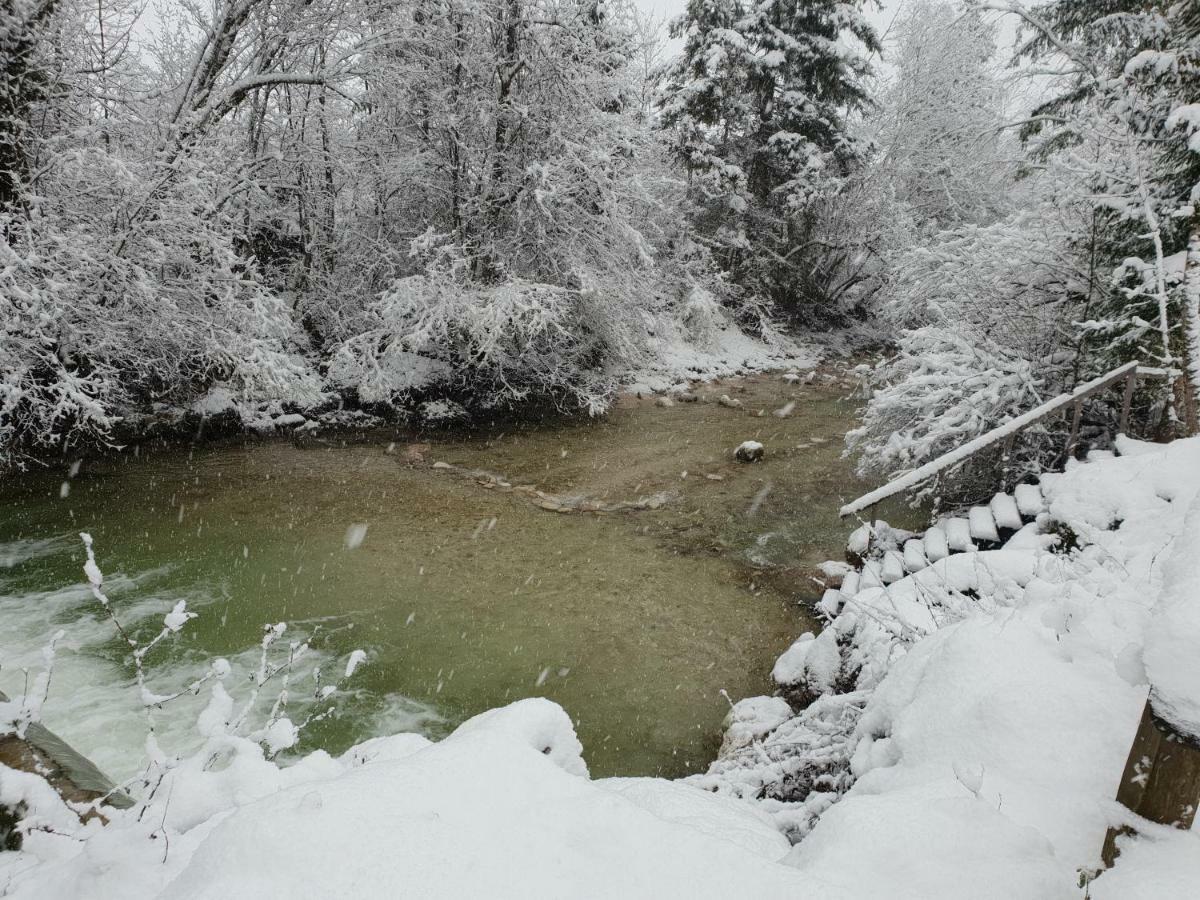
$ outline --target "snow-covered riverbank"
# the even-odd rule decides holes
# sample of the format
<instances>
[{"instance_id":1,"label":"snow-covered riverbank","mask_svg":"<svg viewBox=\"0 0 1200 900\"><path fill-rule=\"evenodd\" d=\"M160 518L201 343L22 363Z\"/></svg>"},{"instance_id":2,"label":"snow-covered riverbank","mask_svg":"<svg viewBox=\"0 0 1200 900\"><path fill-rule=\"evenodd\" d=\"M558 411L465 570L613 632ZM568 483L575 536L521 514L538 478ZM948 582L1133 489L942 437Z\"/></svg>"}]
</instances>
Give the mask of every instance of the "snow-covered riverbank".
<instances>
[{"instance_id":1,"label":"snow-covered riverbank","mask_svg":"<svg viewBox=\"0 0 1200 900\"><path fill-rule=\"evenodd\" d=\"M1147 693L1148 667L1155 685L1175 685L1175 695L1200 699L1200 683L1186 684L1200 631L1172 612L1174 647L1163 641L1163 573L1200 553L1200 528L1184 528L1188 516L1200 520L1200 439L1161 446L1119 439L1119 458L1106 453L1041 480L1041 492L1022 492L1023 505L1036 504L1041 512L999 548L954 554L887 586L861 584L825 599L833 620L821 636L802 640L781 659L774 675L790 694L806 692L817 699L797 717L784 714L774 697L739 703L737 735L707 776L691 779L699 786L754 800L799 842L787 861L855 896L1042 898L1076 896L1080 873L1096 870L1106 829L1131 819L1113 799ZM1112 872L1091 884L1091 897L1185 897L1200 883L1200 840L1196 835L1146 827Z\"/></svg>"},{"instance_id":2,"label":"snow-covered riverbank","mask_svg":"<svg viewBox=\"0 0 1200 900\"><path fill-rule=\"evenodd\" d=\"M1105 829L1129 818L1113 798L1147 690L1148 675L1178 691L1180 656L1160 640L1185 628L1156 609L1165 574L1200 552L1200 534L1184 525L1200 506L1200 439L1160 446L1121 440L1119 458L1098 458L1042 480L1043 513L998 549L958 554L888 586L863 589L845 602L813 649L791 653L784 677L808 677L818 700L797 717L777 699L742 703L739 728L710 774L679 783L650 779L589 779L568 717L549 701L530 700L475 718L439 744L412 735L373 740L336 759L318 752L285 769L262 759L258 745L222 734L220 697L211 705L209 748L170 771L143 811L112 813L110 825L83 825L37 777L0 770L0 801L27 804L25 850L0 855L0 880L18 897L417 896L725 897L738 896L973 898L1079 898L1079 873L1096 869ZM1200 880L1200 837L1143 826L1112 869L1089 885L1093 898L1186 897ZM792 849L774 824L804 839Z\"/></svg>"}]
</instances>

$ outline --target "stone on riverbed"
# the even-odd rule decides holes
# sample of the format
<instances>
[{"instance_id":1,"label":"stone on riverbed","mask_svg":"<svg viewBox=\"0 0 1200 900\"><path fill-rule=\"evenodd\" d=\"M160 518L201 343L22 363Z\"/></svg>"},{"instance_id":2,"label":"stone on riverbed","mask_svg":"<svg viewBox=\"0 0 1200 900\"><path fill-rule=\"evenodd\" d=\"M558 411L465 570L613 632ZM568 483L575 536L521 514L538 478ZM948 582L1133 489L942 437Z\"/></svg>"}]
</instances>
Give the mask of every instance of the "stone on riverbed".
<instances>
[{"instance_id":1,"label":"stone on riverbed","mask_svg":"<svg viewBox=\"0 0 1200 900\"><path fill-rule=\"evenodd\" d=\"M673 407L675 404L671 398L666 396L659 396L655 402L658 407L667 408Z\"/></svg>"},{"instance_id":2,"label":"stone on riverbed","mask_svg":"<svg viewBox=\"0 0 1200 900\"><path fill-rule=\"evenodd\" d=\"M722 394L717 402L721 405L728 408L739 409L743 408L743 402L737 399L730 398L728 394Z\"/></svg>"},{"instance_id":3,"label":"stone on riverbed","mask_svg":"<svg viewBox=\"0 0 1200 900\"><path fill-rule=\"evenodd\" d=\"M762 460L764 456L764 448L762 444L756 441L748 440L739 445L735 451L735 458L739 461L745 463L752 463Z\"/></svg>"}]
</instances>

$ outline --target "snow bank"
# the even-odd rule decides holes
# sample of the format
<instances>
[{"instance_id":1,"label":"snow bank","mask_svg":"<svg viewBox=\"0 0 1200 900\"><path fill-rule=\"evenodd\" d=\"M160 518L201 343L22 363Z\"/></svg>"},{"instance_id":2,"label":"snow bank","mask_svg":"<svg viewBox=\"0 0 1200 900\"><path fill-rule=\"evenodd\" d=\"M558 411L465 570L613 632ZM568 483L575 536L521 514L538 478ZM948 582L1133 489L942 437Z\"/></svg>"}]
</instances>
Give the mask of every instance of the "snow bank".
<instances>
[{"instance_id":1,"label":"snow bank","mask_svg":"<svg viewBox=\"0 0 1200 900\"><path fill-rule=\"evenodd\" d=\"M802 874L778 862L788 850L787 842L752 808L681 784L649 779L589 780L569 718L549 700L529 699L475 717L439 744L411 735L369 741L336 760L318 752L282 770L242 742L228 747L215 766L185 766L169 775L145 814L114 812L111 825L75 826L73 834L36 832L27 836L23 852L0 854L0 879L17 898L181 898L416 897L427 898L634 897L840 896L807 888ZM21 790L63 832L71 815L56 797L34 796L23 777L0 767L0 796Z\"/></svg>"},{"instance_id":2,"label":"snow bank","mask_svg":"<svg viewBox=\"0 0 1200 900\"><path fill-rule=\"evenodd\" d=\"M889 585L850 579L827 607L834 617L819 639L806 634L780 658L773 675L788 700L807 702L797 685L821 696L773 729L726 748L707 774L691 779L697 786L753 801L798 843L786 861L814 881L857 897L970 898L1051 898L1079 896L1079 872L1096 870L1106 829L1129 816L1114 798L1150 682L1179 721L1194 722L1200 694L1195 648L1200 642L1196 586L1200 580L1200 438L1153 446L1122 439L1117 457L1106 457L1042 478L1038 521L1017 531L1000 550L963 552L937 561ZM1115 869L1092 884L1094 897L1190 897L1196 883L1195 838L1149 829L1143 838L1125 841ZM1079 547L1066 553L1060 532L1075 535ZM1033 511L1028 490L1021 506Z\"/></svg>"},{"instance_id":3,"label":"snow bank","mask_svg":"<svg viewBox=\"0 0 1200 900\"><path fill-rule=\"evenodd\" d=\"M758 372L814 368L821 360L821 351L813 345L803 344L765 324L762 339L746 334L711 294L697 288L688 295L678 318L658 317L647 321L648 338L639 363L632 366L622 377L629 390L647 393L665 392L682 382L723 378Z\"/></svg>"}]
</instances>

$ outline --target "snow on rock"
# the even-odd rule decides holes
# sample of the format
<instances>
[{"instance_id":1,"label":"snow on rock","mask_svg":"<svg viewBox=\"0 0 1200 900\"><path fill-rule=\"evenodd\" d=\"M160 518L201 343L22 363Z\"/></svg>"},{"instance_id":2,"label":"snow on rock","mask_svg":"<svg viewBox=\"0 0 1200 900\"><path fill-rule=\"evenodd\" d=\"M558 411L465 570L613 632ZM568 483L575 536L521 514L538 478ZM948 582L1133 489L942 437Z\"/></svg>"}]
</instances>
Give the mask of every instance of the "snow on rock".
<instances>
[{"instance_id":1,"label":"snow on rock","mask_svg":"<svg viewBox=\"0 0 1200 900\"><path fill-rule=\"evenodd\" d=\"M840 592L847 597L851 597L858 591L861 581L861 575L856 570L845 574L840 588Z\"/></svg>"},{"instance_id":2,"label":"snow on rock","mask_svg":"<svg viewBox=\"0 0 1200 900\"><path fill-rule=\"evenodd\" d=\"M882 573L881 577L884 584L891 584L905 577L906 572L903 555L895 550L889 550L884 553L881 564Z\"/></svg>"},{"instance_id":3,"label":"snow on rock","mask_svg":"<svg viewBox=\"0 0 1200 900\"><path fill-rule=\"evenodd\" d=\"M964 552L971 551L976 549L972 536L969 519L960 518L948 518L941 523L945 532L949 549L958 552Z\"/></svg>"},{"instance_id":4,"label":"snow on rock","mask_svg":"<svg viewBox=\"0 0 1200 900\"><path fill-rule=\"evenodd\" d=\"M1020 513L1025 517L1032 518L1036 516L1044 510L1044 503L1040 486L1032 484L1020 484L1014 490L1014 497Z\"/></svg>"},{"instance_id":5,"label":"snow on rock","mask_svg":"<svg viewBox=\"0 0 1200 900\"><path fill-rule=\"evenodd\" d=\"M929 561L926 556L923 541L918 539L911 539L905 542L903 549L903 560L904 568L910 572L917 572L929 565Z\"/></svg>"},{"instance_id":6,"label":"snow on rock","mask_svg":"<svg viewBox=\"0 0 1200 900\"><path fill-rule=\"evenodd\" d=\"M996 524L988 507L977 506L971 508L968 513L969 528L971 537L976 540L994 543L999 542L999 535L997 531Z\"/></svg>"},{"instance_id":7,"label":"snow on rock","mask_svg":"<svg viewBox=\"0 0 1200 900\"><path fill-rule=\"evenodd\" d=\"M930 562L936 562L947 557L950 551L946 531L941 527L935 525L926 531L923 537L923 548L926 556Z\"/></svg>"},{"instance_id":8,"label":"snow on rock","mask_svg":"<svg viewBox=\"0 0 1200 900\"><path fill-rule=\"evenodd\" d=\"M778 659L772 671L772 679L783 688L799 688L814 696L831 691L836 683L841 667L841 655L838 647L836 631L828 629L815 636L810 632L803 635Z\"/></svg>"},{"instance_id":9,"label":"snow on rock","mask_svg":"<svg viewBox=\"0 0 1200 900\"><path fill-rule=\"evenodd\" d=\"M750 745L776 728L795 713L786 700L779 697L758 696L743 699L734 704L725 720L725 732L721 753L730 753Z\"/></svg>"},{"instance_id":10,"label":"snow on rock","mask_svg":"<svg viewBox=\"0 0 1200 900\"><path fill-rule=\"evenodd\" d=\"M870 547L872 533L871 526L865 523L855 529L848 538L847 545L848 552L856 556L862 557L866 555Z\"/></svg>"},{"instance_id":11,"label":"snow on rock","mask_svg":"<svg viewBox=\"0 0 1200 900\"><path fill-rule=\"evenodd\" d=\"M834 560L830 560L821 563L818 567L824 576L832 579L839 580L844 579L849 573L853 571L852 567L846 562Z\"/></svg>"},{"instance_id":12,"label":"snow on rock","mask_svg":"<svg viewBox=\"0 0 1200 900\"><path fill-rule=\"evenodd\" d=\"M996 524L1000 529L1017 530L1022 528L1024 523L1017 504L1012 495L998 491L989 503L989 509Z\"/></svg>"},{"instance_id":13,"label":"snow on rock","mask_svg":"<svg viewBox=\"0 0 1200 900\"><path fill-rule=\"evenodd\" d=\"M735 457L739 462L750 463L762 460L764 455L764 446L759 442L751 440L746 440L735 449Z\"/></svg>"}]
</instances>

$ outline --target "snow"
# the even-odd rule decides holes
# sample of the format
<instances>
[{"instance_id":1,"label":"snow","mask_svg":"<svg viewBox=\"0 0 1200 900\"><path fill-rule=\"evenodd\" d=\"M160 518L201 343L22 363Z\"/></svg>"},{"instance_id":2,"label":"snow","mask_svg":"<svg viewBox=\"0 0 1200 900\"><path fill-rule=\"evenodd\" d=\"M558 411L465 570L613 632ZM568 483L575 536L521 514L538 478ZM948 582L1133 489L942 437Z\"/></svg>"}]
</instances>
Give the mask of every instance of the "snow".
<instances>
[{"instance_id":1,"label":"snow","mask_svg":"<svg viewBox=\"0 0 1200 900\"><path fill-rule=\"evenodd\" d=\"M968 512L968 519L971 537L977 540L992 542L999 542L999 537L994 520L990 511L987 507L977 507L971 508Z\"/></svg>"},{"instance_id":2,"label":"snow","mask_svg":"<svg viewBox=\"0 0 1200 900\"><path fill-rule=\"evenodd\" d=\"M171 898L175 900L253 896L257 898L418 896L425 898L491 897L656 898L679 895L726 900L738 896L839 896L807 887L804 874L780 863L788 844L763 815L745 804L679 784L652 779L589 780L568 716L551 701L530 698L474 718L436 745L410 734L372 741L336 760L318 752L283 770L239 747L229 765L206 772L202 765L169 775L171 801L158 800L148 816L115 812L110 826L86 825L86 844L53 832L31 834L22 853L0 855L0 873L15 898ZM63 831L81 832L56 796L41 796L37 802ZM1 770L4 795L29 789Z\"/></svg>"},{"instance_id":3,"label":"snow","mask_svg":"<svg viewBox=\"0 0 1200 900\"><path fill-rule=\"evenodd\" d=\"M909 572L917 572L929 565L929 561L926 556L923 541L919 539L910 539L903 545L903 566Z\"/></svg>"},{"instance_id":4,"label":"snow","mask_svg":"<svg viewBox=\"0 0 1200 900\"><path fill-rule=\"evenodd\" d=\"M674 319L660 317L653 324L645 353L621 375L627 390L663 394L682 381L707 381L758 372L789 371L812 369L820 362L821 352L814 346L803 344L769 326L765 328L761 339L750 336L739 328L727 310L705 291L695 287L689 294L682 315Z\"/></svg>"},{"instance_id":5,"label":"snow","mask_svg":"<svg viewBox=\"0 0 1200 900\"><path fill-rule=\"evenodd\" d=\"M367 658L366 652L360 649L355 649L350 655L347 662L345 670L344 677L348 679L352 677L358 668Z\"/></svg>"},{"instance_id":6,"label":"snow","mask_svg":"<svg viewBox=\"0 0 1200 900\"><path fill-rule=\"evenodd\" d=\"M1154 712L1182 733L1200 741L1200 606L1200 547L1200 493L1196 494L1187 513L1182 530L1177 537L1163 575L1164 587L1163 594L1150 620L1146 634L1145 665L1151 685Z\"/></svg>"},{"instance_id":7,"label":"snow","mask_svg":"<svg viewBox=\"0 0 1200 900\"><path fill-rule=\"evenodd\" d=\"M926 556L930 562L936 562L947 557L949 553L949 545L945 530L939 526L935 526L928 529L923 536L923 548Z\"/></svg>"},{"instance_id":8,"label":"snow","mask_svg":"<svg viewBox=\"0 0 1200 900\"><path fill-rule=\"evenodd\" d=\"M884 553L881 565L882 571L881 578L884 584L891 584L903 578L906 574L903 555L896 551L890 550Z\"/></svg>"},{"instance_id":9,"label":"snow","mask_svg":"<svg viewBox=\"0 0 1200 900\"><path fill-rule=\"evenodd\" d=\"M989 503L989 508L996 525L1001 529L1014 530L1020 530L1024 525L1018 505L1012 495L998 492Z\"/></svg>"},{"instance_id":10,"label":"snow","mask_svg":"<svg viewBox=\"0 0 1200 900\"><path fill-rule=\"evenodd\" d=\"M1118 839L1119 858L1116 867L1091 884L1089 894L1091 900L1166 900L1194 897L1200 884L1200 833L1161 828L1143 837Z\"/></svg>"},{"instance_id":11,"label":"snow","mask_svg":"<svg viewBox=\"0 0 1200 900\"><path fill-rule=\"evenodd\" d=\"M186 601L180 600L174 606L171 612L164 617L163 624L165 629L173 633L180 631L190 619L196 618L197 614L188 612L186 608Z\"/></svg>"},{"instance_id":12,"label":"snow","mask_svg":"<svg viewBox=\"0 0 1200 900\"><path fill-rule=\"evenodd\" d=\"M942 523L947 539L947 544L951 550L961 552L973 550L975 546L972 539L972 532L969 520L961 518L949 518Z\"/></svg>"},{"instance_id":13,"label":"snow","mask_svg":"<svg viewBox=\"0 0 1200 900\"><path fill-rule=\"evenodd\" d=\"M735 450L735 456L738 460L745 461L752 461L761 459L764 449L764 445L758 441L752 440L745 440Z\"/></svg>"},{"instance_id":14,"label":"snow","mask_svg":"<svg viewBox=\"0 0 1200 900\"><path fill-rule=\"evenodd\" d=\"M1014 489L1013 496L1019 511L1025 517L1033 518L1044 510L1044 504L1041 491L1037 485L1029 484L1021 484Z\"/></svg>"},{"instance_id":15,"label":"snow","mask_svg":"<svg viewBox=\"0 0 1200 900\"><path fill-rule=\"evenodd\" d=\"M840 670L841 658L838 650L836 633L831 630L826 630L817 635L805 633L778 659L772 671L772 677L776 684L785 687L802 685L815 694L825 693L832 690Z\"/></svg>"},{"instance_id":16,"label":"snow","mask_svg":"<svg viewBox=\"0 0 1200 900\"><path fill-rule=\"evenodd\" d=\"M1079 872L1097 870L1106 828L1124 819L1115 794L1149 686L1169 718L1191 728L1200 692L1194 649L1200 642L1194 591L1200 579L1200 437L1161 446L1118 440L1118 455L1075 464L1031 487L1044 516L1018 530L1001 550L961 552L887 586L866 587L845 603L825 631L837 653L826 668L855 674L756 742L752 753L723 754L695 784L755 802L798 844L786 860L814 881L854 897L953 898L1053 898L1079 896ZM1144 824L1139 837L1124 840L1115 868L1090 884L1090 897L1190 897L1198 880L1196 836ZM807 677L819 638L805 636L778 660L775 679L794 684ZM1080 548L1063 555L1056 536L1043 530L1057 520L1076 533Z\"/></svg>"},{"instance_id":17,"label":"snow","mask_svg":"<svg viewBox=\"0 0 1200 900\"><path fill-rule=\"evenodd\" d=\"M344 539L344 548L350 550L356 549L361 546L366 537L369 525L365 523L355 523L348 526Z\"/></svg>"}]
</instances>

